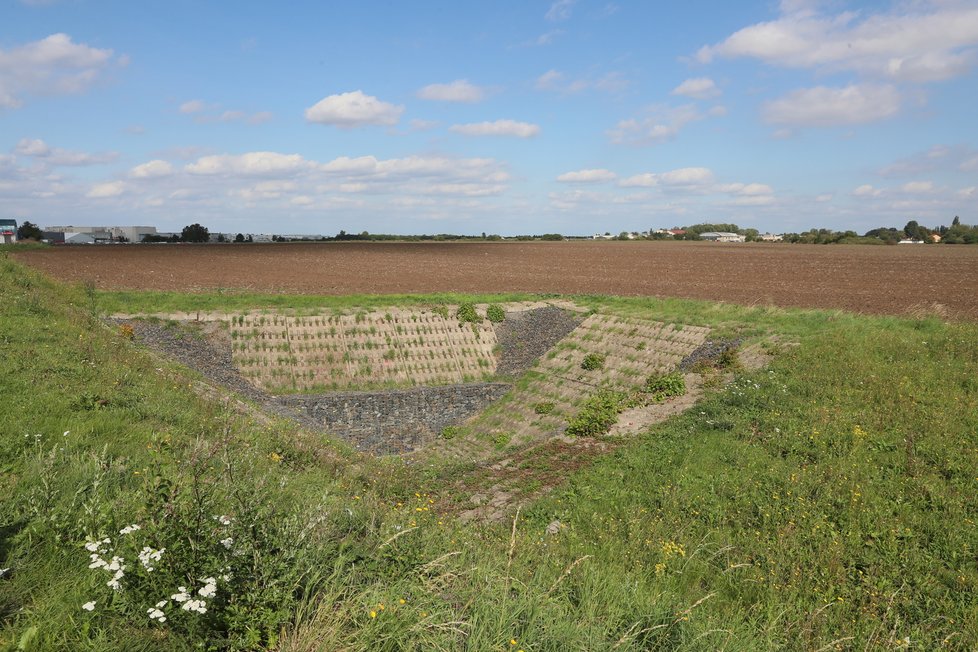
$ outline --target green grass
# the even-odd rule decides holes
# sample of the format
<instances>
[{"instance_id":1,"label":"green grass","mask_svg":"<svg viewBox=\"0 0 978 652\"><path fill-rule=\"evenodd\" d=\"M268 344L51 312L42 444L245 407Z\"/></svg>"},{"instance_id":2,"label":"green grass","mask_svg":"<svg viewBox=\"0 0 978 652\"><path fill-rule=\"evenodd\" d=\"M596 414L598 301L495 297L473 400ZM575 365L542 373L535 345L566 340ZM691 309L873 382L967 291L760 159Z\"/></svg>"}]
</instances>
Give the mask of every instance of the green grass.
<instances>
[{"instance_id":1,"label":"green grass","mask_svg":"<svg viewBox=\"0 0 978 652\"><path fill-rule=\"evenodd\" d=\"M439 312L438 308L443 304L482 303L501 303L544 300L557 295L510 293L468 295L445 293L422 295L354 295L338 296L253 293L230 289L214 292L188 293L149 291L145 292L129 291L97 291L99 309L108 314L121 313L131 314L208 311L285 310L294 311L298 314L309 314L324 310L345 311L358 309L373 310L398 306L415 307L427 307Z\"/></svg>"},{"instance_id":2,"label":"green grass","mask_svg":"<svg viewBox=\"0 0 978 652\"><path fill-rule=\"evenodd\" d=\"M582 298L602 312L713 326L741 336L774 332L799 345L781 347L769 369L739 373L732 384L711 392L692 410L625 442L522 511L517 522L458 524L451 512L458 474L474 471L463 462L454 468L361 458L324 438L305 435L283 422L254 423L197 394L194 374L151 355L97 320L85 288L57 285L0 254L0 385L5 401L0 420L0 567L13 569L0 578L0 650L342 649L347 650L780 650L975 649L978 645L978 325L669 300ZM115 595L89 566L83 543L92 534L120 540L119 528L142 523L133 543L167 547L157 577L138 573L138 561L127 557L134 584ZM203 618L169 607L169 623L154 626L146 615L144 602L200 580L218 564L235 566ZM173 297L166 309L151 298L98 294L97 310L184 309L198 299ZM234 556L214 541L217 514L233 514ZM251 295L226 295L243 310L272 300ZM557 458L547 461L549 474L561 476ZM83 612L80 605L95 598L96 610ZM223 295L207 295L220 310ZM343 298L343 308L365 304Z\"/></svg>"}]
</instances>

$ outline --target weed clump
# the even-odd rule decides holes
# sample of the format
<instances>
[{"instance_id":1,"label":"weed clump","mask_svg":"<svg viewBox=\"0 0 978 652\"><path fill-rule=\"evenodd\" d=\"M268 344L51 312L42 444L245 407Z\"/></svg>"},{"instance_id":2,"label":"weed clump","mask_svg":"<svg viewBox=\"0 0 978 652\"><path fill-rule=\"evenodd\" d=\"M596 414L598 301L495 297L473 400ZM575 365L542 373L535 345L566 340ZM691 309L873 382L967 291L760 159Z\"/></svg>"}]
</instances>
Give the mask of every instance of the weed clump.
<instances>
[{"instance_id":1,"label":"weed clump","mask_svg":"<svg viewBox=\"0 0 978 652\"><path fill-rule=\"evenodd\" d=\"M571 420L566 429L566 433L573 436L592 437L607 433L617 421L619 413L629 405L628 395L626 393L608 390L604 390L587 399L578 414Z\"/></svg>"},{"instance_id":2,"label":"weed clump","mask_svg":"<svg viewBox=\"0 0 978 652\"><path fill-rule=\"evenodd\" d=\"M445 426L441 431L440 435L442 439L447 440L451 440L457 437L461 433L462 429L460 426Z\"/></svg>"},{"instance_id":3,"label":"weed clump","mask_svg":"<svg viewBox=\"0 0 978 652\"><path fill-rule=\"evenodd\" d=\"M534 408L534 412L539 415L547 415L552 413L555 407L555 403L551 402L540 402L535 404Z\"/></svg>"},{"instance_id":4,"label":"weed clump","mask_svg":"<svg viewBox=\"0 0 978 652\"><path fill-rule=\"evenodd\" d=\"M585 355L580 365L581 369L588 371L602 369L605 364L605 356L597 353L592 353Z\"/></svg>"},{"instance_id":5,"label":"weed clump","mask_svg":"<svg viewBox=\"0 0 978 652\"><path fill-rule=\"evenodd\" d=\"M476 310L474 304L467 302L461 304L456 311L456 316L461 323L466 323L466 322L475 324L481 322L482 318Z\"/></svg>"},{"instance_id":6,"label":"weed clump","mask_svg":"<svg viewBox=\"0 0 978 652\"><path fill-rule=\"evenodd\" d=\"M650 395L651 400L658 402L667 398L684 395L686 392L686 386L684 376L678 372L674 372L669 374L649 376L646 380L643 390L646 394Z\"/></svg>"},{"instance_id":7,"label":"weed clump","mask_svg":"<svg viewBox=\"0 0 978 652\"><path fill-rule=\"evenodd\" d=\"M486 318L493 323L500 323L505 321L505 312L502 307L497 304L490 304L486 310Z\"/></svg>"}]
</instances>

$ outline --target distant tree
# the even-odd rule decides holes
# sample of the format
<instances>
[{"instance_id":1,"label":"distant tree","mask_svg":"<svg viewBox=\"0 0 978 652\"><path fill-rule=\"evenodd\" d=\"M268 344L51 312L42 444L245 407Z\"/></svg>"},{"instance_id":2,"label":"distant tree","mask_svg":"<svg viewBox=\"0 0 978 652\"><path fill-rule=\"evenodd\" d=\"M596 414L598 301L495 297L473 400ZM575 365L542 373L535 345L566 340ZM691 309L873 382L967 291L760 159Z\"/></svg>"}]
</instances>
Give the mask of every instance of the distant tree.
<instances>
[{"instance_id":1,"label":"distant tree","mask_svg":"<svg viewBox=\"0 0 978 652\"><path fill-rule=\"evenodd\" d=\"M40 228L36 225L29 221L26 221L17 228L17 239L22 240L31 239L40 240L43 234Z\"/></svg>"},{"instance_id":2,"label":"distant tree","mask_svg":"<svg viewBox=\"0 0 978 652\"><path fill-rule=\"evenodd\" d=\"M234 242L238 243L242 243L245 242L245 238L243 234L242 233L238 233L234 238Z\"/></svg>"},{"instance_id":3,"label":"distant tree","mask_svg":"<svg viewBox=\"0 0 978 652\"><path fill-rule=\"evenodd\" d=\"M253 242L253 236L250 234L249 233L246 239L246 242L251 243Z\"/></svg>"},{"instance_id":4,"label":"distant tree","mask_svg":"<svg viewBox=\"0 0 978 652\"><path fill-rule=\"evenodd\" d=\"M957 216L953 217L952 226L959 226L960 224L960 218Z\"/></svg>"},{"instance_id":5,"label":"distant tree","mask_svg":"<svg viewBox=\"0 0 978 652\"><path fill-rule=\"evenodd\" d=\"M226 242L227 241L223 233L217 235L217 242L222 243Z\"/></svg>"},{"instance_id":6,"label":"distant tree","mask_svg":"<svg viewBox=\"0 0 978 652\"><path fill-rule=\"evenodd\" d=\"M208 229L198 223L194 223L183 228L181 233L180 240L184 242L192 242L197 243L208 242L210 235Z\"/></svg>"},{"instance_id":7,"label":"distant tree","mask_svg":"<svg viewBox=\"0 0 978 652\"><path fill-rule=\"evenodd\" d=\"M561 241L565 239L561 234L557 233L545 233L540 236L540 240L549 241Z\"/></svg>"}]
</instances>

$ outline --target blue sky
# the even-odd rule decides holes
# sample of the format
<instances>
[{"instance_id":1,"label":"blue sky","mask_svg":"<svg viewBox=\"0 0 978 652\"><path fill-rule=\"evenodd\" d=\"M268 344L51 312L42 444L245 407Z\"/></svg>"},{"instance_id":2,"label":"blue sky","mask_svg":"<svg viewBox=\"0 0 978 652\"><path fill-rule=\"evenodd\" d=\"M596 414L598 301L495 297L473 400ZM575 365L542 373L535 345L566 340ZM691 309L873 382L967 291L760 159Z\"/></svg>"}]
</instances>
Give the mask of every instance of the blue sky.
<instances>
[{"instance_id":1,"label":"blue sky","mask_svg":"<svg viewBox=\"0 0 978 652\"><path fill-rule=\"evenodd\" d=\"M85 0L4 0L0 7L0 203L2 215L45 225L146 224L173 231L195 221L224 232L311 233L362 232L499 234L620 232L713 221L778 232L824 227L860 231L917 220L926 225L978 222L978 4L975 0L703 2L576 0L468 2L89 2Z\"/></svg>"}]
</instances>

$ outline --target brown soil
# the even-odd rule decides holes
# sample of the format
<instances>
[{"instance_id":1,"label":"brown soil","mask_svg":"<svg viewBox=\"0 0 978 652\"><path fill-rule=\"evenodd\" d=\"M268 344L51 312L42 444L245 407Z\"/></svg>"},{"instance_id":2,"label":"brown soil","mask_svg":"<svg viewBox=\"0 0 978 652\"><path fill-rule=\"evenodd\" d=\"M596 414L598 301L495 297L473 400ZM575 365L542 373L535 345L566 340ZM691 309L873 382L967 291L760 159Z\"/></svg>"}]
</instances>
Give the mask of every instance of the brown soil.
<instances>
[{"instance_id":1,"label":"brown soil","mask_svg":"<svg viewBox=\"0 0 978 652\"><path fill-rule=\"evenodd\" d=\"M870 246L656 242L583 242L421 243L314 243L304 244L107 246L66 247L17 253L15 257L64 280L94 282L98 288L197 291L226 288L266 292L339 295L359 293L503 292L508 291L573 294L588 293L637 296L684 297L746 304L830 308L866 313L930 315L978 321L978 247L939 245Z\"/></svg>"}]
</instances>

